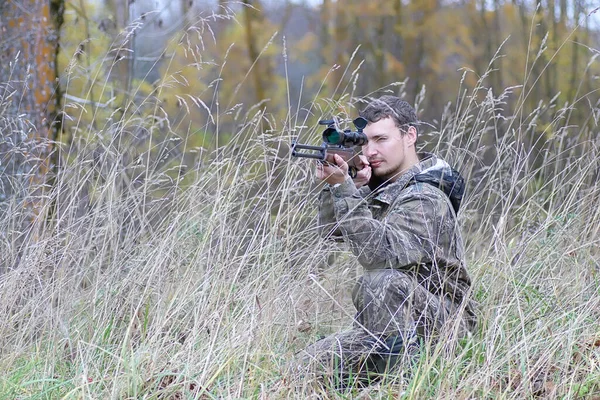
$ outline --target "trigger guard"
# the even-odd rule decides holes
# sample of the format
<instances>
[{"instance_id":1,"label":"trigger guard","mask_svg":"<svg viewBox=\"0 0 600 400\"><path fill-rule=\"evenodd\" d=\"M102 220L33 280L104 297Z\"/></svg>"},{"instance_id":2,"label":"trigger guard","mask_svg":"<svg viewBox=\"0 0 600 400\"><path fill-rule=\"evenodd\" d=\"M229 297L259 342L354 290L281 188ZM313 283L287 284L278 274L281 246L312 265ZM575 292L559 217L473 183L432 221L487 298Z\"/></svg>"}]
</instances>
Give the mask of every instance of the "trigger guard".
<instances>
[{"instance_id":1,"label":"trigger guard","mask_svg":"<svg viewBox=\"0 0 600 400\"><path fill-rule=\"evenodd\" d=\"M349 167L348 172L349 176L353 179L357 177L357 173L358 171L356 167Z\"/></svg>"}]
</instances>

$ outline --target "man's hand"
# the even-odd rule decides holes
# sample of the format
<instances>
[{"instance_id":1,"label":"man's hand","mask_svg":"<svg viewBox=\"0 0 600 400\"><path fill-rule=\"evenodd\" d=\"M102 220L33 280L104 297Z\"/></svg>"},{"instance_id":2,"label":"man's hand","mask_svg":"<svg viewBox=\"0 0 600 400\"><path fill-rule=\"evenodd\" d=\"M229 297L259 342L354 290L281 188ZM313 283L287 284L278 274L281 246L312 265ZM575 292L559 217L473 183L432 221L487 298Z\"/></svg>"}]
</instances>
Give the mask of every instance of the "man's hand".
<instances>
[{"instance_id":1,"label":"man's hand","mask_svg":"<svg viewBox=\"0 0 600 400\"><path fill-rule=\"evenodd\" d=\"M348 165L341 156L337 154L333 154L333 157L328 157L324 162L317 164L317 179L322 180L331 185L342 183L347 179L348 175Z\"/></svg>"},{"instance_id":2,"label":"man's hand","mask_svg":"<svg viewBox=\"0 0 600 400\"><path fill-rule=\"evenodd\" d=\"M369 163L366 157L362 155L358 155L359 161L358 160L359 168L355 178L353 179L355 184L356 188L360 188L368 183L371 177L372 171Z\"/></svg>"}]
</instances>

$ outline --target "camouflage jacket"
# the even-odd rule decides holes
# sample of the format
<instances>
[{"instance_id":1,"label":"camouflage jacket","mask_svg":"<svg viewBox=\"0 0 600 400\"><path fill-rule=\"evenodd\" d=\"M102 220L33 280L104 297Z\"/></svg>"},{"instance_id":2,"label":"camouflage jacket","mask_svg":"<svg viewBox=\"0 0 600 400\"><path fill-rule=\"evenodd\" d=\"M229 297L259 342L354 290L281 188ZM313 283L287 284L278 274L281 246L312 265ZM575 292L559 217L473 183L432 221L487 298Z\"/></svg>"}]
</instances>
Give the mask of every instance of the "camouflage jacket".
<instances>
[{"instance_id":1,"label":"camouflage jacket","mask_svg":"<svg viewBox=\"0 0 600 400\"><path fill-rule=\"evenodd\" d=\"M433 294L450 301L458 307L464 304L467 323L472 329L475 322L474 306L469 298L471 282L466 269L463 243L456 216L464 188L456 187L463 182L445 161L429 153L419 153L420 162L401 175L395 182L375 188L365 186L357 189L351 179L336 187L326 187L320 195L319 216L320 233L325 237L344 239L366 271L392 268L404 271ZM361 299L354 299L355 306Z\"/></svg>"}]
</instances>

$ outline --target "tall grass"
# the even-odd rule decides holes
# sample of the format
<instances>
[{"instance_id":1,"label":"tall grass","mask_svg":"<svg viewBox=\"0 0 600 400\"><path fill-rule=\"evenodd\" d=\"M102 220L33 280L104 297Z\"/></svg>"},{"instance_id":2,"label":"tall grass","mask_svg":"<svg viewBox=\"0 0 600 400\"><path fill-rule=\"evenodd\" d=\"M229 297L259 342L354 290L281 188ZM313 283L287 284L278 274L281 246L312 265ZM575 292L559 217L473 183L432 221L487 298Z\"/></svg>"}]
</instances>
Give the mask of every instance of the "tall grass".
<instances>
[{"instance_id":1,"label":"tall grass","mask_svg":"<svg viewBox=\"0 0 600 400\"><path fill-rule=\"evenodd\" d=\"M353 312L348 293L361 268L343 245L324 242L316 233L317 190L311 163L291 159L286 151L293 136L302 131L302 139L317 141L317 128L307 128L292 109L283 123L269 117L268 105L252 109L238 121L229 144L204 151L193 164L182 167L186 152L177 153L171 143L178 133L169 129L161 136L142 136L139 132L152 132L164 115L150 96L146 100L156 111L141 117L126 113L117 121L97 121L102 131L80 126L69 145L56 144L63 162L33 219L26 208L35 189L23 184L11 199L4 202L1 215L0 338L0 398L107 398L305 398L309 394L294 392L283 368L292 355L321 336L349 327ZM422 137L422 146L445 157L467 176L468 191L460 217L467 245L468 262L480 314L478 331L449 354L442 344L427 347L410 375L394 376L373 387L349 394L327 393L331 398L582 398L600 395L599 267L598 234L600 219L598 172L599 139L584 128L573 128L567 116L574 105L561 109L549 99L528 115L504 108L515 87L495 96L485 88L485 76L474 89L460 89L458 99ZM9 134L19 135L26 125L24 116L12 113L3 97L0 117ZM312 113L327 115L317 104L341 106L351 112L360 101L349 93L338 99L314 99ZM540 134L535 120L553 109L551 124ZM169 152L176 152L169 163L160 163ZM218 111L211 110L213 121L219 122ZM26 182L26 173L11 180Z\"/></svg>"}]
</instances>

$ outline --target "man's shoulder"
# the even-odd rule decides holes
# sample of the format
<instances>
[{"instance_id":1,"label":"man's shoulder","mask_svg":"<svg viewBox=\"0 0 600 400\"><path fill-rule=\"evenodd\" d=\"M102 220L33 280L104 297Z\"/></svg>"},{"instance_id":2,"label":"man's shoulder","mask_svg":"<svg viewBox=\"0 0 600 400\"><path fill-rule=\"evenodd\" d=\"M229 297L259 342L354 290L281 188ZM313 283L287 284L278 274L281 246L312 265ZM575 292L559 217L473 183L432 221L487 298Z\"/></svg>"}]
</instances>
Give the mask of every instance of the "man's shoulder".
<instances>
[{"instance_id":1,"label":"man's shoulder","mask_svg":"<svg viewBox=\"0 0 600 400\"><path fill-rule=\"evenodd\" d=\"M390 205L394 208L404 208L410 204L414 205L424 211L428 210L432 212L441 213L445 214L445 210L450 207L449 200L444 192L440 189L428 183L422 182L411 182L393 195L393 200Z\"/></svg>"}]
</instances>

